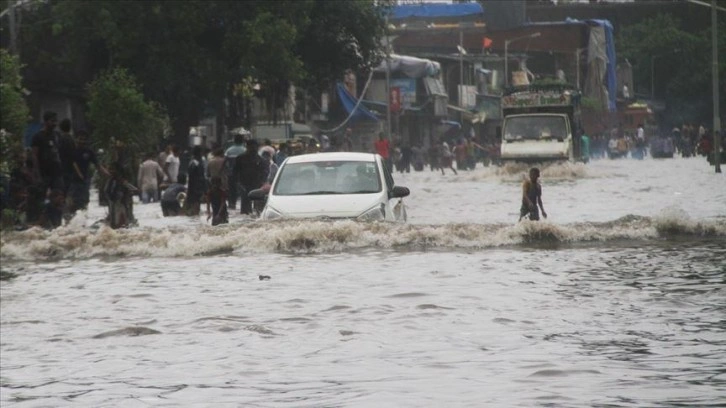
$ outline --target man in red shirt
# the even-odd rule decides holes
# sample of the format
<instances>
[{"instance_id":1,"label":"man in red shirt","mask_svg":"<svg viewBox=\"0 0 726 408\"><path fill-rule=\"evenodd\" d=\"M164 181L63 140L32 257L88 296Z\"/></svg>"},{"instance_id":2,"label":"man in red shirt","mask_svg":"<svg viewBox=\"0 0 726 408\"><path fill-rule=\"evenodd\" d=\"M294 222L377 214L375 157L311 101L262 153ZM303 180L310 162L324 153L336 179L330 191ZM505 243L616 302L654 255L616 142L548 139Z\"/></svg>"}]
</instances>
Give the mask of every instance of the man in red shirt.
<instances>
[{"instance_id":1,"label":"man in red shirt","mask_svg":"<svg viewBox=\"0 0 726 408\"><path fill-rule=\"evenodd\" d=\"M390 146L389 142L385 137L383 132L379 132L379 139L373 143L377 154L379 154L384 160L390 172L392 167L390 156Z\"/></svg>"}]
</instances>

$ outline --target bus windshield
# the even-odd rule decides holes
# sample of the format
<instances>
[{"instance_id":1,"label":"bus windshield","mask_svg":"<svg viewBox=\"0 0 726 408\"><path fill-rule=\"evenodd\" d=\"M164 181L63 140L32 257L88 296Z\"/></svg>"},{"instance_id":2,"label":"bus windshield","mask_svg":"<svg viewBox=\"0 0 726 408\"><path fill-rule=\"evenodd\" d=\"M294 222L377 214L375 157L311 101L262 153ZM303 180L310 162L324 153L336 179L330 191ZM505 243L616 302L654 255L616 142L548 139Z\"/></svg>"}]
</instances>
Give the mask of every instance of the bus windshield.
<instances>
[{"instance_id":1,"label":"bus windshield","mask_svg":"<svg viewBox=\"0 0 726 408\"><path fill-rule=\"evenodd\" d=\"M505 140L509 141L524 140L543 140L552 139L563 140L567 138L567 126L565 118L561 116L545 116L530 115L506 118L505 125L502 133Z\"/></svg>"}]
</instances>

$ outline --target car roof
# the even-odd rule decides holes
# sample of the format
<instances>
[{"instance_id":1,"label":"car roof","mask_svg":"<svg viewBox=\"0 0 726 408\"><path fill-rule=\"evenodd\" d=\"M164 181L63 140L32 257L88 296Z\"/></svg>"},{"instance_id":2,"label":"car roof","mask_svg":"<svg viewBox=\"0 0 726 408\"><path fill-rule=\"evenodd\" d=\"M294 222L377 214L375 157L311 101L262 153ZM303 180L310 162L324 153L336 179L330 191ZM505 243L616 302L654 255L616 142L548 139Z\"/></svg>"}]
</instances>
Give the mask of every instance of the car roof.
<instances>
[{"instance_id":1,"label":"car roof","mask_svg":"<svg viewBox=\"0 0 726 408\"><path fill-rule=\"evenodd\" d=\"M318 153L314 153L292 156L287 159L287 163L301 163L308 162L331 161L352 161L375 162L375 158L376 154L370 153L348 152L322 152Z\"/></svg>"}]
</instances>

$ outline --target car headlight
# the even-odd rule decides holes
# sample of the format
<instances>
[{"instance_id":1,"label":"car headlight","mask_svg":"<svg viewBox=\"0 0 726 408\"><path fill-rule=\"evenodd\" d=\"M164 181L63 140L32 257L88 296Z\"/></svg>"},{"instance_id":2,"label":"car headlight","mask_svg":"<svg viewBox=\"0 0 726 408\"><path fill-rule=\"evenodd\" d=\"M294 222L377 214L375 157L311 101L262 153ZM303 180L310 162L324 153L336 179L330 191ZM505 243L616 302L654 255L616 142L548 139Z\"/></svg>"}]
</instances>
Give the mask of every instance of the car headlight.
<instances>
[{"instance_id":1,"label":"car headlight","mask_svg":"<svg viewBox=\"0 0 726 408\"><path fill-rule=\"evenodd\" d=\"M261 215L261 219L266 220L273 220L282 218L282 214L280 212L269 206L266 206Z\"/></svg>"},{"instance_id":2,"label":"car headlight","mask_svg":"<svg viewBox=\"0 0 726 408\"><path fill-rule=\"evenodd\" d=\"M368 222L373 221L381 221L385 220L385 205L381 203L381 204L374 207L364 212L359 216L357 218L358 221L364 221Z\"/></svg>"}]
</instances>

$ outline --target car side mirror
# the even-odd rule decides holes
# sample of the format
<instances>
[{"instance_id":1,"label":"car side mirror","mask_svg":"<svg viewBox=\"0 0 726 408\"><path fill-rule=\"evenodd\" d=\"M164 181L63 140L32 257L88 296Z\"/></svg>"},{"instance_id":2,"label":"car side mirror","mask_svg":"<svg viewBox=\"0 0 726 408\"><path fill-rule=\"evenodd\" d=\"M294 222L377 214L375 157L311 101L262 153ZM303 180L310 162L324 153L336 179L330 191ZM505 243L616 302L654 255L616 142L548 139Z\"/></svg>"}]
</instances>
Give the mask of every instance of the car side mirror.
<instances>
[{"instance_id":1,"label":"car side mirror","mask_svg":"<svg viewBox=\"0 0 726 408\"><path fill-rule=\"evenodd\" d=\"M407 196L410 194L410 190L408 188L400 186L394 186L389 194L389 198L402 198Z\"/></svg>"},{"instance_id":2,"label":"car side mirror","mask_svg":"<svg viewBox=\"0 0 726 408\"><path fill-rule=\"evenodd\" d=\"M259 188L261 189L257 189L251 190L248 194L248 198L251 200L255 201L264 200L267 196L268 192L263 189Z\"/></svg>"}]
</instances>

